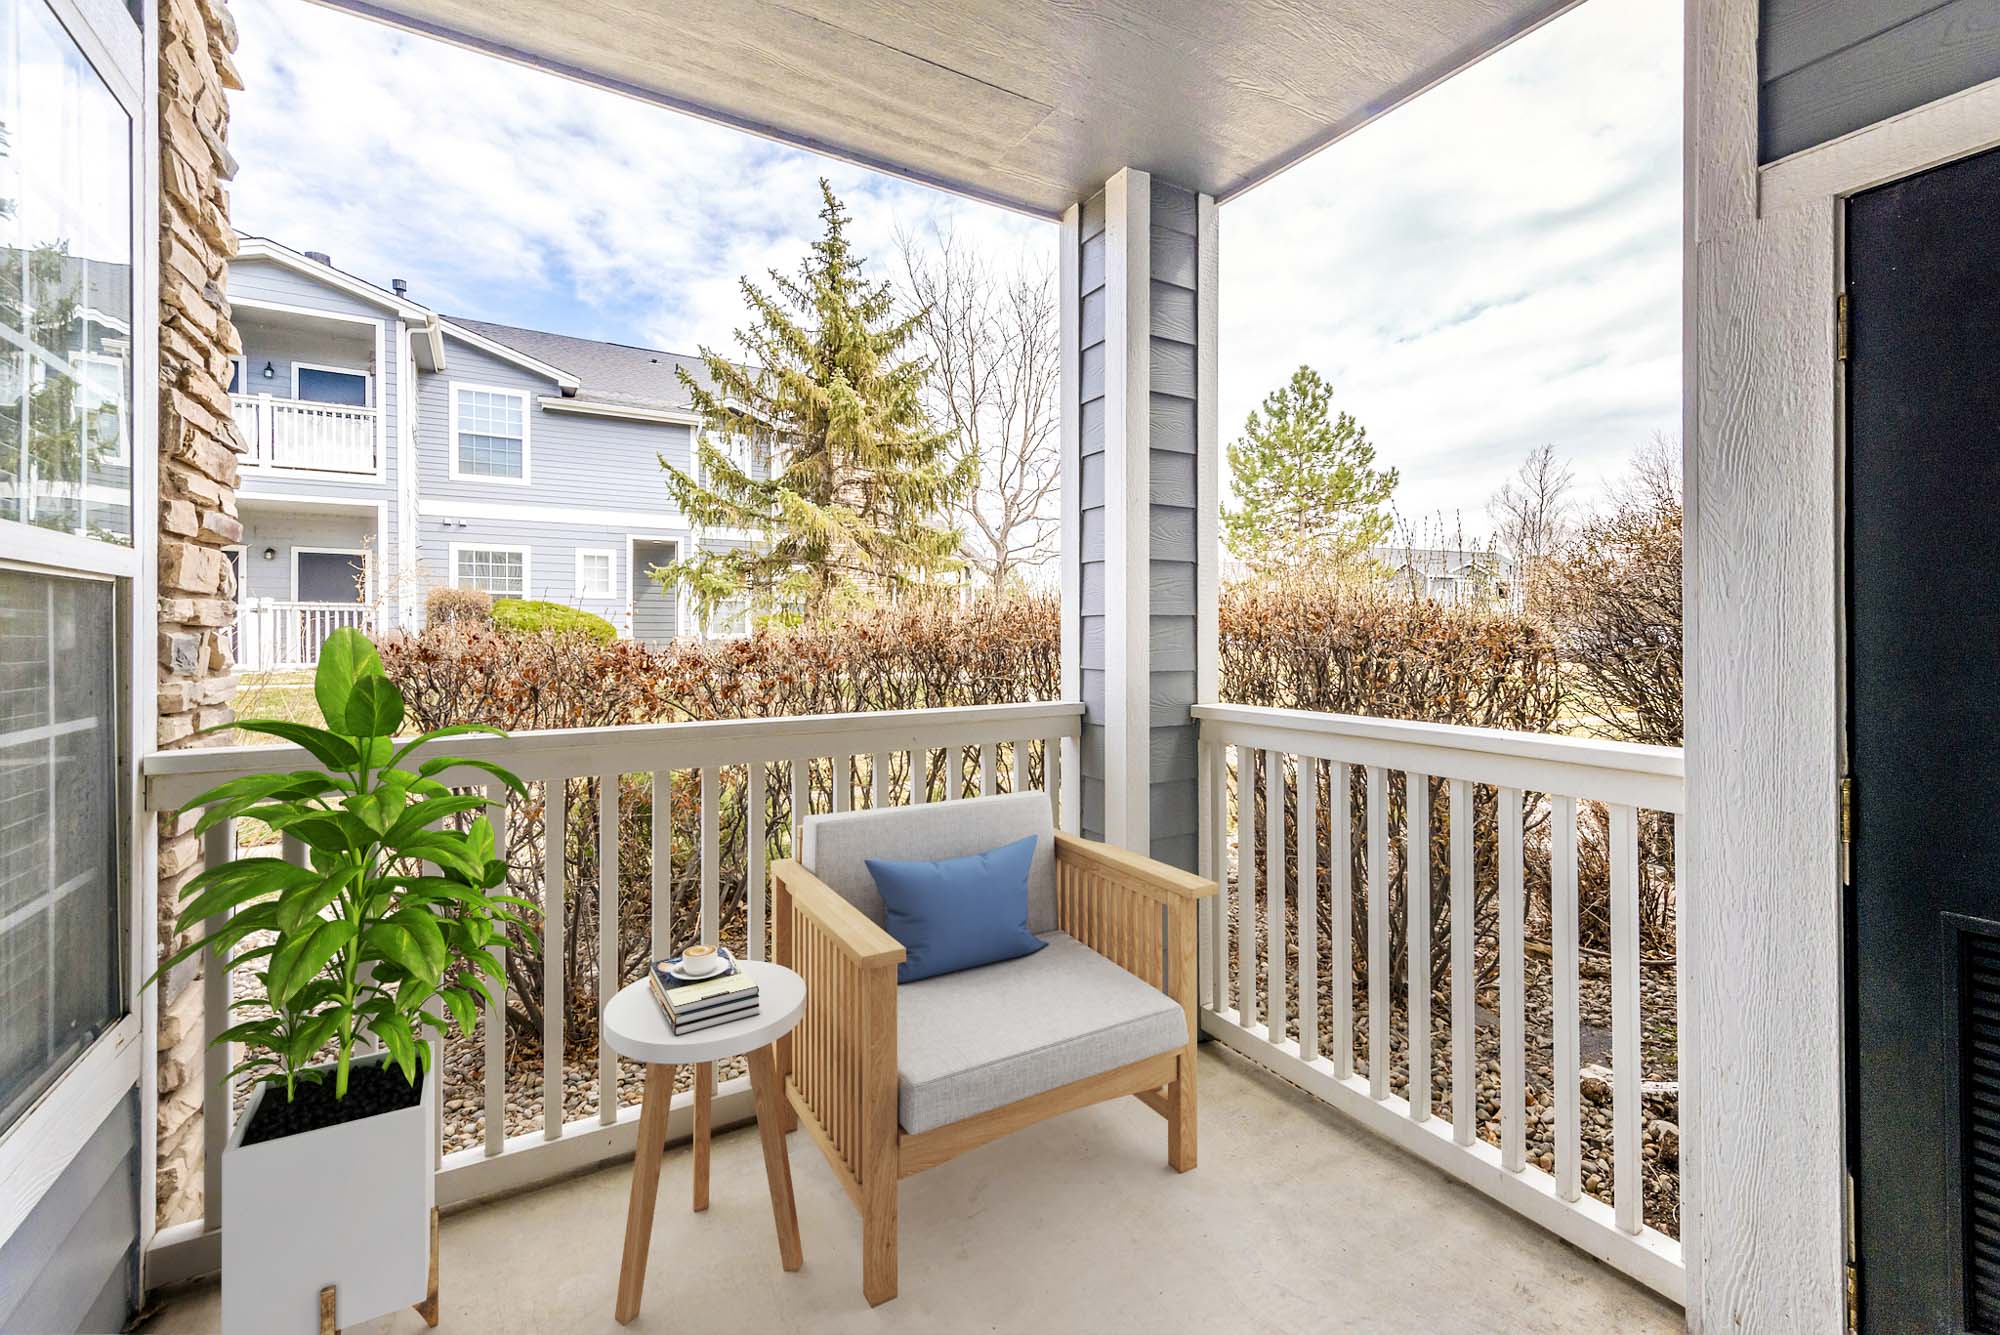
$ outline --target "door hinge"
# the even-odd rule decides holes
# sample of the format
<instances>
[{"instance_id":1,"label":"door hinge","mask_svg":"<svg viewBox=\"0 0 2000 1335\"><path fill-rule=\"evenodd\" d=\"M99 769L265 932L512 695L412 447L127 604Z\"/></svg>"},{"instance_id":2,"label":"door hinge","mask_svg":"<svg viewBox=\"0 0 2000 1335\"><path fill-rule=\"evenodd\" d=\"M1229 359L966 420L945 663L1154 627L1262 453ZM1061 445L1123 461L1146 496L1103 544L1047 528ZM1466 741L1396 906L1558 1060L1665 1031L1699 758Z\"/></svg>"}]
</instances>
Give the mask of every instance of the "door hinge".
<instances>
[{"instance_id":1,"label":"door hinge","mask_svg":"<svg viewBox=\"0 0 2000 1335\"><path fill-rule=\"evenodd\" d=\"M1851 774L1840 778L1838 791L1839 809L1839 833L1841 848L1841 878L1844 885L1852 885L1852 850L1854 819L1853 806L1854 781Z\"/></svg>"},{"instance_id":2,"label":"door hinge","mask_svg":"<svg viewBox=\"0 0 2000 1335\"><path fill-rule=\"evenodd\" d=\"M1843 291L1837 296L1836 311L1837 361L1846 362L1849 357L1849 296Z\"/></svg>"}]
</instances>

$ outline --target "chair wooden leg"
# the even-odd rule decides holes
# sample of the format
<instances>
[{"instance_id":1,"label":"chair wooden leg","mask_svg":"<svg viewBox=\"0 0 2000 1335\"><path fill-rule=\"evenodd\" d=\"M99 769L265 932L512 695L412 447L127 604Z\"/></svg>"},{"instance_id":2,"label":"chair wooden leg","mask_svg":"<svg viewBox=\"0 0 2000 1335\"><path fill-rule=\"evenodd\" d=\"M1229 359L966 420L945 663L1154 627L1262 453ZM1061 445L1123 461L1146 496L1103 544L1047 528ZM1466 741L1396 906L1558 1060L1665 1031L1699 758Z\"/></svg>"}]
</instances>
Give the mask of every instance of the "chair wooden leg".
<instances>
[{"instance_id":1,"label":"chair wooden leg","mask_svg":"<svg viewBox=\"0 0 2000 1335\"><path fill-rule=\"evenodd\" d=\"M1196 1078L1196 1060L1194 1047L1190 1045L1178 1057L1176 1080L1168 1088L1168 1163L1175 1172L1183 1173L1192 1170L1196 1165L1197 1127Z\"/></svg>"},{"instance_id":2,"label":"chair wooden leg","mask_svg":"<svg viewBox=\"0 0 2000 1335\"><path fill-rule=\"evenodd\" d=\"M764 1046L747 1054L757 1121L784 1271L798 1271L803 1262L788 1153L782 1122L783 1095L771 1048Z\"/></svg>"},{"instance_id":3,"label":"chair wooden leg","mask_svg":"<svg viewBox=\"0 0 2000 1335\"><path fill-rule=\"evenodd\" d=\"M709 1203L709 1192L712 1104L714 1089L714 1063L696 1064L693 1080L692 1179L692 1209L697 1212L707 1211Z\"/></svg>"},{"instance_id":4,"label":"chair wooden leg","mask_svg":"<svg viewBox=\"0 0 2000 1335\"><path fill-rule=\"evenodd\" d=\"M627 1324L639 1314L675 1074L673 1065L648 1064L634 1165L615 1314L619 1324Z\"/></svg>"},{"instance_id":5,"label":"chair wooden leg","mask_svg":"<svg viewBox=\"0 0 2000 1335\"><path fill-rule=\"evenodd\" d=\"M864 1189L863 1232L863 1295L872 1308L896 1298L898 1283L898 1184L891 1178L885 1182L873 1183Z\"/></svg>"}]
</instances>

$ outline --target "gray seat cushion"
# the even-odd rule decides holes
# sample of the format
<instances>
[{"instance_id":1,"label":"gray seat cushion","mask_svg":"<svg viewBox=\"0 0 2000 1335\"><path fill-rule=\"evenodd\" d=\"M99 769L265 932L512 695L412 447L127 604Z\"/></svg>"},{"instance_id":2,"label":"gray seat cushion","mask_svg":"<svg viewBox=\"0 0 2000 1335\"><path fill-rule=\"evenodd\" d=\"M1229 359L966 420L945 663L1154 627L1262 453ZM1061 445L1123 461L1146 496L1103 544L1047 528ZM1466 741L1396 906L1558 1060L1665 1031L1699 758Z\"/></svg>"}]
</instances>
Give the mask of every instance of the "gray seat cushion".
<instances>
[{"instance_id":1,"label":"gray seat cushion","mask_svg":"<svg viewBox=\"0 0 2000 1335\"><path fill-rule=\"evenodd\" d=\"M1185 1012L1170 998L1065 934L1045 933L1046 948L1023 958L903 985L897 989L899 1094L899 1120L906 1133L929 1131L1069 1083L1186 1045L1189 1037Z\"/></svg>"},{"instance_id":2,"label":"gray seat cushion","mask_svg":"<svg viewBox=\"0 0 2000 1335\"><path fill-rule=\"evenodd\" d=\"M807 869L879 925L885 922L884 906L864 861L869 858L899 860L938 860L985 852L1032 834L1039 837L1029 871L1027 927L1036 935L1058 929L1052 812L1047 794L1027 792L917 806L808 816L805 825L801 861Z\"/></svg>"}]
</instances>

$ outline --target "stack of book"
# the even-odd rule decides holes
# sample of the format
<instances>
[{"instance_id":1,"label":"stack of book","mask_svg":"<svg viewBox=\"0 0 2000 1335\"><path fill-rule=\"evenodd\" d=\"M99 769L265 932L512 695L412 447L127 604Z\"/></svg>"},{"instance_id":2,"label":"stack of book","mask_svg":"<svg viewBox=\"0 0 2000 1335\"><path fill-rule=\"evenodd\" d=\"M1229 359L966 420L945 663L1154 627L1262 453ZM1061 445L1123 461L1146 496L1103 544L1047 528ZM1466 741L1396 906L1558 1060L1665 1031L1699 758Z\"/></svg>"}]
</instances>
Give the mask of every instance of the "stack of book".
<instances>
[{"instance_id":1,"label":"stack of book","mask_svg":"<svg viewBox=\"0 0 2000 1335\"><path fill-rule=\"evenodd\" d=\"M728 1023L754 1015L759 1007L756 979L732 966L723 972L691 983L671 976L666 961L655 962L651 977L652 992L666 1016L671 1032L677 1036Z\"/></svg>"}]
</instances>

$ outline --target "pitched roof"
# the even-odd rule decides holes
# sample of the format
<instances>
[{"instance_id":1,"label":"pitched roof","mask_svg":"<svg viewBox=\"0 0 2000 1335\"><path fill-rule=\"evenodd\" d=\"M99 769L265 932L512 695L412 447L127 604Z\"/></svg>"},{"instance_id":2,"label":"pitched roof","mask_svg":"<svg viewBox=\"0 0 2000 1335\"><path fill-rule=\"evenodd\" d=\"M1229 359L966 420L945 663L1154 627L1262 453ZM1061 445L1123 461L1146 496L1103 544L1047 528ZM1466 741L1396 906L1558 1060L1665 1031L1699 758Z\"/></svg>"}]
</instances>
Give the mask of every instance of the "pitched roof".
<instances>
[{"instance_id":1,"label":"pitched roof","mask_svg":"<svg viewBox=\"0 0 2000 1335\"><path fill-rule=\"evenodd\" d=\"M685 385L681 383L677 372L684 367L699 385L710 383L701 358L657 349L589 340L560 334L458 317L445 317L453 323L575 375L581 384L575 397L579 404L594 402L627 407L688 410L692 401Z\"/></svg>"}]
</instances>

